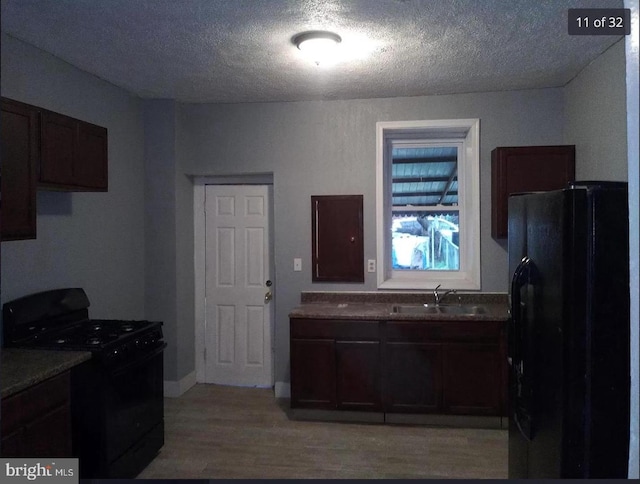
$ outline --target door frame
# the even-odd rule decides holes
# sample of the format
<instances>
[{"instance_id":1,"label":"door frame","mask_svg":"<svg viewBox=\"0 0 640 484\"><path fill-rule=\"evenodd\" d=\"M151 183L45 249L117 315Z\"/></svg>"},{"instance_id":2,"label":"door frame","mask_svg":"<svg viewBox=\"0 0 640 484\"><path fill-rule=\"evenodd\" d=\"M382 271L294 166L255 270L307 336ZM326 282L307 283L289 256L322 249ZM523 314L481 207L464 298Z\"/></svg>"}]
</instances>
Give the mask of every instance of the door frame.
<instances>
[{"instance_id":1,"label":"door frame","mask_svg":"<svg viewBox=\"0 0 640 484\"><path fill-rule=\"evenodd\" d=\"M270 322L271 379L270 387L274 386L275 366L275 325L276 317L277 281L275 275L274 235L274 191L273 174L266 174L217 176L198 176L193 178L194 186L194 286L195 346L196 383L205 383L205 348L206 314L205 300L206 296L206 263L205 240L205 185L265 185L270 187L269 194L270 215L269 228L269 257L270 275L273 282L273 299L269 305L271 313Z\"/></svg>"}]
</instances>

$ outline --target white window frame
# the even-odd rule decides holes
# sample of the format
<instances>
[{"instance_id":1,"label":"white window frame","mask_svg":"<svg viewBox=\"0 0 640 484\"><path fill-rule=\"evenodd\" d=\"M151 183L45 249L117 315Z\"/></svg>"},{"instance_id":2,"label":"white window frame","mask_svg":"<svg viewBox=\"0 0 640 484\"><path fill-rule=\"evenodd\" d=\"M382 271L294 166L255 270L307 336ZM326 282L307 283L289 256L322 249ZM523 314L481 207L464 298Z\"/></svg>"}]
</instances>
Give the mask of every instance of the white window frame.
<instances>
[{"instance_id":1,"label":"white window frame","mask_svg":"<svg viewBox=\"0 0 640 484\"><path fill-rule=\"evenodd\" d=\"M380 122L376 123L376 203L377 225L377 288L382 289L406 289L420 290L433 289L439 284L448 289L477 290L481 289L480 278L480 236L479 119L456 119L452 120L427 120ZM393 271L391 265L391 166L392 162L391 143L385 143L386 139L403 140L408 134L414 144L417 140L444 143L462 143L458 155L458 202L460 235L460 269L456 271L435 271L413 270Z\"/></svg>"}]
</instances>

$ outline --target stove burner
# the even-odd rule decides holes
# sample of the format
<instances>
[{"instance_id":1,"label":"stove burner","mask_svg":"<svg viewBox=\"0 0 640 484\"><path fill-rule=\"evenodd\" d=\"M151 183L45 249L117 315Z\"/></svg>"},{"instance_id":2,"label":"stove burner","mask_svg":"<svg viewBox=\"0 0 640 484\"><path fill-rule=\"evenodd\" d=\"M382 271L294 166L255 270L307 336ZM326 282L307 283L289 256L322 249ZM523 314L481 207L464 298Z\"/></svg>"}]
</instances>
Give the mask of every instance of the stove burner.
<instances>
[{"instance_id":1,"label":"stove burner","mask_svg":"<svg viewBox=\"0 0 640 484\"><path fill-rule=\"evenodd\" d=\"M96 331L101 331L103 328L102 324L98 323L92 323L90 327L91 330Z\"/></svg>"},{"instance_id":2,"label":"stove burner","mask_svg":"<svg viewBox=\"0 0 640 484\"><path fill-rule=\"evenodd\" d=\"M86 340L86 342L87 344L92 345L97 345L101 344L103 340L101 338L97 337L91 337Z\"/></svg>"},{"instance_id":3,"label":"stove burner","mask_svg":"<svg viewBox=\"0 0 640 484\"><path fill-rule=\"evenodd\" d=\"M124 332L129 332L134 331L135 328L134 327L131 323L122 323L120 327L120 329Z\"/></svg>"}]
</instances>

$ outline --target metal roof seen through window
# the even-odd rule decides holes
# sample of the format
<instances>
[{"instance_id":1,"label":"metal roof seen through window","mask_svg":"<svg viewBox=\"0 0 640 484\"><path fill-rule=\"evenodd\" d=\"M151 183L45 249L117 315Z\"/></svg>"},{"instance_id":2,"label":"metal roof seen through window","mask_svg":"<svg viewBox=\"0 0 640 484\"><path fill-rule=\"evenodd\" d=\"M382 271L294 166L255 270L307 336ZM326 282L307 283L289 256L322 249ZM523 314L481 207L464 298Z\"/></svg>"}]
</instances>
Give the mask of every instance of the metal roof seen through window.
<instances>
[{"instance_id":1,"label":"metal roof seen through window","mask_svg":"<svg viewBox=\"0 0 640 484\"><path fill-rule=\"evenodd\" d=\"M394 207L411 205L416 206L453 205L458 205L457 152L457 147L440 147L400 148L394 147L392 151L392 198Z\"/></svg>"}]
</instances>

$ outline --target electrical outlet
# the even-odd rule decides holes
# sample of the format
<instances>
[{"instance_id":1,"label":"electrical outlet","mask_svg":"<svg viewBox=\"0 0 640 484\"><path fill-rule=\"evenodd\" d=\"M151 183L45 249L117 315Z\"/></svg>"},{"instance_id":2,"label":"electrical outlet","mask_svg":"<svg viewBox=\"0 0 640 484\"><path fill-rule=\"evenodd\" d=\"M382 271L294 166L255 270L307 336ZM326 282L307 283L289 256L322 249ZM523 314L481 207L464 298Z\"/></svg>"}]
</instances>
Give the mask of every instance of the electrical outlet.
<instances>
[{"instance_id":1,"label":"electrical outlet","mask_svg":"<svg viewBox=\"0 0 640 484\"><path fill-rule=\"evenodd\" d=\"M294 258L294 265L293 270L297 272L302 271L302 262L301 258Z\"/></svg>"},{"instance_id":2,"label":"electrical outlet","mask_svg":"<svg viewBox=\"0 0 640 484\"><path fill-rule=\"evenodd\" d=\"M376 271L376 260L370 259L369 261L368 259L367 268L368 272L371 273Z\"/></svg>"}]
</instances>

